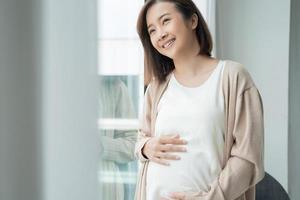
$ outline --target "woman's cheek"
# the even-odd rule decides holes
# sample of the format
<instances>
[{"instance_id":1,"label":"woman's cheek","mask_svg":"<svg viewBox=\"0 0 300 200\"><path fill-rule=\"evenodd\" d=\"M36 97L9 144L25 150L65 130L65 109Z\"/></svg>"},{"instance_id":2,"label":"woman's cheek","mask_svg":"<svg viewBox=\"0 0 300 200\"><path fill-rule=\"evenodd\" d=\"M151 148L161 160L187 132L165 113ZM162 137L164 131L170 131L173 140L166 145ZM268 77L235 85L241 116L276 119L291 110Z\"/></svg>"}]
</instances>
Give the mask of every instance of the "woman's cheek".
<instances>
[{"instance_id":1,"label":"woman's cheek","mask_svg":"<svg viewBox=\"0 0 300 200\"><path fill-rule=\"evenodd\" d=\"M151 40L152 45L155 49L159 51L158 45L156 44L154 40Z\"/></svg>"}]
</instances>

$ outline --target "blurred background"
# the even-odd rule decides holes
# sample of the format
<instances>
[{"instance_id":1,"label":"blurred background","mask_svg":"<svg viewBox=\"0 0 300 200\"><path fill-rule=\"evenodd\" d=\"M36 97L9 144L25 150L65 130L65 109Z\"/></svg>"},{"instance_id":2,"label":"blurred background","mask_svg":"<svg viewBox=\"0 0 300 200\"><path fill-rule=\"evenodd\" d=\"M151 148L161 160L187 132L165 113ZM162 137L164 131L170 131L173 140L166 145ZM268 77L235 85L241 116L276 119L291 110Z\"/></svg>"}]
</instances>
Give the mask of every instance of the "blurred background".
<instances>
[{"instance_id":1,"label":"blurred background","mask_svg":"<svg viewBox=\"0 0 300 200\"><path fill-rule=\"evenodd\" d=\"M138 165L133 155L133 150L143 103L144 88L148 83L150 78L143 66L143 50L136 31L136 18L145 0L21 0L0 0L0 200L77 200L81 199L128 200L133 199ZM296 0L254 0L250 1L232 0L194 0L200 9L210 28L214 41L213 57L234 60L243 64L251 74L262 96L265 116L265 168L283 187L293 200L300 199L300 155L300 137L297 133L300 128L300 110L298 104L300 100L300 20L300 2Z\"/></svg>"}]
</instances>

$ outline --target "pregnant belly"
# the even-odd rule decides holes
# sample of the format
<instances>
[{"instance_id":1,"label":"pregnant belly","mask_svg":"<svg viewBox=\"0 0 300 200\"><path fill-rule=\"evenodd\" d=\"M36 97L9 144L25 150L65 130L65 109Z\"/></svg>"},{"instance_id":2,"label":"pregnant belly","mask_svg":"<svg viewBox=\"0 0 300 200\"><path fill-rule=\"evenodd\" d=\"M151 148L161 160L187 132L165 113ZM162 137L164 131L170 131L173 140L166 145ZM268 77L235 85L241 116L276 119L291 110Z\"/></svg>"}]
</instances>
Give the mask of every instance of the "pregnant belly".
<instances>
[{"instance_id":1,"label":"pregnant belly","mask_svg":"<svg viewBox=\"0 0 300 200\"><path fill-rule=\"evenodd\" d=\"M150 161L147 172L147 182L146 186L147 194L147 200L153 200L165 195L170 192L192 192L207 191L212 181L216 178L220 171L220 165L215 161L209 160L207 156L203 154L181 154L181 160L170 161L170 166L164 166Z\"/></svg>"}]
</instances>

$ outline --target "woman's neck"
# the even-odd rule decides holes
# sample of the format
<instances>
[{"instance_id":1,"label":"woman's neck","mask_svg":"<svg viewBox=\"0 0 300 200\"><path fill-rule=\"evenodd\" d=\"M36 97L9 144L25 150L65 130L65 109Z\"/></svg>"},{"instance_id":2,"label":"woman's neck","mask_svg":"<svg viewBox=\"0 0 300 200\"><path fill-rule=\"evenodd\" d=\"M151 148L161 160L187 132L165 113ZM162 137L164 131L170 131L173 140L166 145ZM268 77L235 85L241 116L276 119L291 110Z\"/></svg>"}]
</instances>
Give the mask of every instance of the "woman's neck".
<instances>
[{"instance_id":1,"label":"woman's neck","mask_svg":"<svg viewBox=\"0 0 300 200\"><path fill-rule=\"evenodd\" d=\"M197 55L190 53L190 54L180 57L183 59L178 58L173 60L174 62L175 67L174 72L177 76L177 77L181 76L182 77L195 77L212 69L217 63L217 59L203 55Z\"/></svg>"}]
</instances>

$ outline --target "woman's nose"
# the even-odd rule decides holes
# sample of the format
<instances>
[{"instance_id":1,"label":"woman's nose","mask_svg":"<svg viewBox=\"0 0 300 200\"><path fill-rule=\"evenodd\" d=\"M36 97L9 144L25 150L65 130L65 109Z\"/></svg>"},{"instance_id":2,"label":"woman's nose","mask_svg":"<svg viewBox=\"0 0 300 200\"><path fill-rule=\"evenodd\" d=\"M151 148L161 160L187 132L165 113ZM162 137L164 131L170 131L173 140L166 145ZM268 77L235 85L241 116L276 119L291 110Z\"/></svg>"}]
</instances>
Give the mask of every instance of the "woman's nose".
<instances>
[{"instance_id":1,"label":"woman's nose","mask_svg":"<svg viewBox=\"0 0 300 200\"><path fill-rule=\"evenodd\" d=\"M167 36L167 32L163 30L162 30L160 34L159 39L162 40Z\"/></svg>"}]
</instances>

